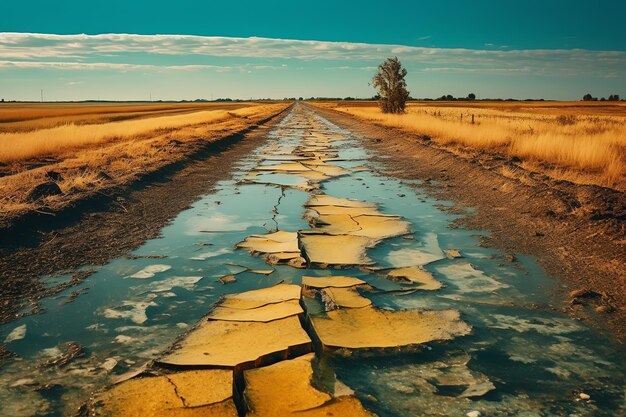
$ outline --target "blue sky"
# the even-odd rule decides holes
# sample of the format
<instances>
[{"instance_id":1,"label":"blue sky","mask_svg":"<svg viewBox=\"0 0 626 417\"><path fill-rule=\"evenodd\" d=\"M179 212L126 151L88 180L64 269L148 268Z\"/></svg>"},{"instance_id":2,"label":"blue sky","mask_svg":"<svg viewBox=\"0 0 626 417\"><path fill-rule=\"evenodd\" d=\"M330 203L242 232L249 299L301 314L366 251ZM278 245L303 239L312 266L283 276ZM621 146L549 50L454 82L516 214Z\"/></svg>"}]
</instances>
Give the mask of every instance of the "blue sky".
<instances>
[{"instance_id":1,"label":"blue sky","mask_svg":"<svg viewBox=\"0 0 626 417\"><path fill-rule=\"evenodd\" d=\"M339 96L370 97L374 92L368 84L377 66L385 57L397 55L408 68L408 87L414 97L464 96L473 91L480 97L578 99L587 91L596 96L626 95L626 1L531 0L518 1L400 1L393 5L369 1L319 1L213 2L209 1L93 2L73 1L12 2L0 5L0 99L37 100L42 88L47 100L118 99L165 99Z\"/></svg>"}]
</instances>

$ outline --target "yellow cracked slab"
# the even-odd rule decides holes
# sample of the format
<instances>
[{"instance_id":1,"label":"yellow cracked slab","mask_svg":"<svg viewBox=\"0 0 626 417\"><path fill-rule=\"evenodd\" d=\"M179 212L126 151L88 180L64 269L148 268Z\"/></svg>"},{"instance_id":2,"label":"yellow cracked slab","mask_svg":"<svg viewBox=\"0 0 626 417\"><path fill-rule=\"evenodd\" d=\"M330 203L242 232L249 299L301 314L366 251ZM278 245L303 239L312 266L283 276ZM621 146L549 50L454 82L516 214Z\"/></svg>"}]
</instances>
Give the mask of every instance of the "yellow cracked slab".
<instances>
[{"instance_id":1,"label":"yellow cracked slab","mask_svg":"<svg viewBox=\"0 0 626 417\"><path fill-rule=\"evenodd\" d=\"M279 231L263 235L249 235L244 241L237 244L236 247L246 249L252 252L265 253L271 253L296 252L299 254L300 251L298 245L297 236L297 232L290 232Z\"/></svg>"},{"instance_id":2,"label":"yellow cracked slab","mask_svg":"<svg viewBox=\"0 0 626 417\"><path fill-rule=\"evenodd\" d=\"M455 249L448 249L444 251L446 252L445 253L448 258L453 258L451 259L457 258L461 258L463 257L459 250Z\"/></svg>"},{"instance_id":3,"label":"yellow cracked slab","mask_svg":"<svg viewBox=\"0 0 626 417\"><path fill-rule=\"evenodd\" d=\"M282 252L272 253L268 255L268 259L275 262L286 261L301 256L301 255L300 251L294 252L296 251L292 252Z\"/></svg>"},{"instance_id":4,"label":"yellow cracked slab","mask_svg":"<svg viewBox=\"0 0 626 417\"><path fill-rule=\"evenodd\" d=\"M422 290L437 290L442 288L442 283L436 280L430 272L418 267L405 267L391 270L387 275L387 277L395 281L403 281L407 283L420 284L419 289Z\"/></svg>"},{"instance_id":5,"label":"yellow cracked slab","mask_svg":"<svg viewBox=\"0 0 626 417\"><path fill-rule=\"evenodd\" d=\"M311 170L299 162L284 162L279 164L267 165L260 165L255 168L256 171L262 171L283 172L303 172Z\"/></svg>"},{"instance_id":6,"label":"yellow cracked slab","mask_svg":"<svg viewBox=\"0 0 626 417\"><path fill-rule=\"evenodd\" d=\"M312 168L313 170L315 166L320 165L325 165L327 161L328 161L333 158L303 158L303 159L299 161L304 165L308 167L314 167Z\"/></svg>"},{"instance_id":7,"label":"yellow cracked slab","mask_svg":"<svg viewBox=\"0 0 626 417\"><path fill-rule=\"evenodd\" d=\"M298 300L300 297L300 285L280 284L271 287L248 291L242 293L229 295L225 297L219 306L234 309L254 309L269 304L292 300Z\"/></svg>"},{"instance_id":8,"label":"yellow cracked slab","mask_svg":"<svg viewBox=\"0 0 626 417\"><path fill-rule=\"evenodd\" d=\"M324 174L324 173L314 170L310 170L310 171L298 173L297 175L298 175L312 181L321 181L325 180L329 178L329 176Z\"/></svg>"},{"instance_id":9,"label":"yellow cracked slab","mask_svg":"<svg viewBox=\"0 0 626 417\"><path fill-rule=\"evenodd\" d=\"M288 184L278 179L273 180L273 178L267 178L275 173L269 172L261 172L266 175L264 178L254 177L247 178L241 181L242 183L257 184L262 184L283 187L305 191L310 191L316 188L315 186L308 183L307 179L301 176L298 176L299 181L294 184ZM282 173L283 175L286 173Z\"/></svg>"},{"instance_id":10,"label":"yellow cracked slab","mask_svg":"<svg viewBox=\"0 0 626 417\"><path fill-rule=\"evenodd\" d=\"M322 300L326 305L330 304L342 308L361 308L371 306L372 302L368 298L361 296L355 288L332 288L328 288L322 289Z\"/></svg>"},{"instance_id":11,"label":"yellow cracked slab","mask_svg":"<svg viewBox=\"0 0 626 417\"><path fill-rule=\"evenodd\" d=\"M306 158L299 156L298 156L291 154L273 154L269 155L265 155L264 158L265 161L297 161L306 159Z\"/></svg>"},{"instance_id":12,"label":"yellow cracked slab","mask_svg":"<svg viewBox=\"0 0 626 417\"><path fill-rule=\"evenodd\" d=\"M114 386L97 397L96 415L111 417L221 417L237 417L237 412L232 397L233 372L229 370L195 370L161 376L132 379Z\"/></svg>"},{"instance_id":13,"label":"yellow cracked slab","mask_svg":"<svg viewBox=\"0 0 626 417\"><path fill-rule=\"evenodd\" d=\"M272 269L264 270L260 269L248 269L248 272L263 275L269 275L271 274L276 270Z\"/></svg>"},{"instance_id":14,"label":"yellow cracked slab","mask_svg":"<svg viewBox=\"0 0 626 417\"><path fill-rule=\"evenodd\" d=\"M375 242L368 238L360 236L312 234L302 233L300 236L300 241L306 258L312 263L338 265L365 265L373 263L366 255L366 249L373 246Z\"/></svg>"},{"instance_id":15,"label":"yellow cracked slab","mask_svg":"<svg viewBox=\"0 0 626 417\"><path fill-rule=\"evenodd\" d=\"M377 208L373 206L357 207L344 206L324 205L319 205L315 206L308 206L310 210L317 212L319 216L328 215L336 215L340 214L354 216L358 216L367 214L372 215L376 215L387 216L378 212Z\"/></svg>"},{"instance_id":16,"label":"yellow cracked slab","mask_svg":"<svg viewBox=\"0 0 626 417\"><path fill-rule=\"evenodd\" d=\"M236 282L237 280L235 276L231 274L232 275L227 275L220 278L221 279L217 280L223 284L226 284Z\"/></svg>"},{"instance_id":17,"label":"yellow cracked slab","mask_svg":"<svg viewBox=\"0 0 626 417\"><path fill-rule=\"evenodd\" d=\"M336 235L349 234L354 234L361 230L361 226L348 214L331 214L329 215L319 215L315 217L315 230L323 233Z\"/></svg>"},{"instance_id":18,"label":"yellow cracked slab","mask_svg":"<svg viewBox=\"0 0 626 417\"><path fill-rule=\"evenodd\" d=\"M302 285L305 286L319 289L328 287L339 288L351 287L353 286L366 284L366 282L358 278L349 276L316 277L306 276L302 276Z\"/></svg>"},{"instance_id":19,"label":"yellow cracked slab","mask_svg":"<svg viewBox=\"0 0 626 417\"><path fill-rule=\"evenodd\" d=\"M178 394L185 399L184 403L189 407L198 407L223 401L232 397L232 387L233 373L229 370L213 369L215 370L202 370L183 372L171 374L166 376L177 388Z\"/></svg>"},{"instance_id":20,"label":"yellow cracked slab","mask_svg":"<svg viewBox=\"0 0 626 417\"><path fill-rule=\"evenodd\" d=\"M362 215L354 217L354 219L361 228L360 230L350 233L355 235L369 237L373 239L384 239L402 235L408 233L410 230L410 224L399 217L395 217L383 215Z\"/></svg>"},{"instance_id":21,"label":"yellow cracked slab","mask_svg":"<svg viewBox=\"0 0 626 417\"><path fill-rule=\"evenodd\" d=\"M279 230L275 232L262 235L250 235L253 236L258 236L270 240L277 242L288 242L292 241L297 238L297 232L288 232Z\"/></svg>"},{"instance_id":22,"label":"yellow cracked slab","mask_svg":"<svg viewBox=\"0 0 626 417\"><path fill-rule=\"evenodd\" d=\"M321 232L331 234L348 234L356 236L363 236L378 240L402 235L410 232L410 224L399 217L384 215L363 215L353 216L345 214L332 214L330 215L321 215L317 217L317 221L315 229Z\"/></svg>"},{"instance_id":23,"label":"yellow cracked slab","mask_svg":"<svg viewBox=\"0 0 626 417\"><path fill-rule=\"evenodd\" d=\"M354 207L358 207L362 208L367 207L372 208L376 208L375 204L360 201L352 200L330 196L331 195L320 194L320 195L312 195L305 205L309 207L322 206L331 206Z\"/></svg>"},{"instance_id":24,"label":"yellow cracked slab","mask_svg":"<svg viewBox=\"0 0 626 417\"><path fill-rule=\"evenodd\" d=\"M335 152L335 149L328 145L325 145L321 146L311 146L299 147L296 151L303 153L319 153L326 152L324 153L332 152L330 153Z\"/></svg>"},{"instance_id":25,"label":"yellow cracked slab","mask_svg":"<svg viewBox=\"0 0 626 417\"><path fill-rule=\"evenodd\" d=\"M265 305L257 308L247 309L241 309L219 306L213 309L207 318L213 320L236 321L246 321L267 322L295 315L302 314L303 312L298 300L290 300L288 301Z\"/></svg>"},{"instance_id":26,"label":"yellow cracked slab","mask_svg":"<svg viewBox=\"0 0 626 417\"><path fill-rule=\"evenodd\" d=\"M248 370L244 372L245 389L244 394L244 400L248 409L247 416L266 417L286 417L292 415L306 417L326 417L330 416L343 417L370 417L375 416L364 409L360 401L353 396L344 396L334 399L329 394L319 390L312 385L313 370L311 365L315 354L310 354L294 359L280 362L266 367Z\"/></svg>"},{"instance_id":27,"label":"yellow cracked slab","mask_svg":"<svg viewBox=\"0 0 626 417\"><path fill-rule=\"evenodd\" d=\"M309 169L312 169L330 177L340 176L348 173L348 171L339 166L328 164L317 164L313 166L308 166ZM303 161L303 165L305 164Z\"/></svg>"},{"instance_id":28,"label":"yellow cracked slab","mask_svg":"<svg viewBox=\"0 0 626 417\"><path fill-rule=\"evenodd\" d=\"M448 340L457 336L469 334L471 328L461 320L459 312L455 310L429 311L408 310L392 311L379 309L371 307L352 309L339 309L327 312L326 316L311 316L312 327L322 344L327 348L346 348L351 349L400 347L440 340Z\"/></svg>"},{"instance_id":29,"label":"yellow cracked slab","mask_svg":"<svg viewBox=\"0 0 626 417\"><path fill-rule=\"evenodd\" d=\"M266 323L205 320L182 340L174 351L160 358L158 362L171 365L200 366L215 366L232 367L249 362L262 362L265 355L280 354L286 356L290 350L307 349L311 342L310 338L302 328L297 315L277 320Z\"/></svg>"}]
</instances>

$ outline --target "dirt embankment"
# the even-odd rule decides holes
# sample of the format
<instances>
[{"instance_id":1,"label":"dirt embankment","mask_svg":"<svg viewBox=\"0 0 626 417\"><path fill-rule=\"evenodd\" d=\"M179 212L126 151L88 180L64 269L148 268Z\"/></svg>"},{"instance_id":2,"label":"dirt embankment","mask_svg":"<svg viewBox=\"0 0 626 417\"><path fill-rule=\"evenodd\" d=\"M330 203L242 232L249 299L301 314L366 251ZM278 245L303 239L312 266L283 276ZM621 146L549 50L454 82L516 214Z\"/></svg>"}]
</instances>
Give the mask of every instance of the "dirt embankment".
<instances>
[{"instance_id":1,"label":"dirt embankment","mask_svg":"<svg viewBox=\"0 0 626 417\"><path fill-rule=\"evenodd\" d=\"M143 176L133 183L117 186L89 196L50 215L33 212L0 231L0 322L10 321L22 312L33 313L39 310L37 301L77 284L89 275L90 271L75 271L79 266L104 264L110 259L121 256L136 248L148 239L158 236L159 230L181 211L210 190L217 181L229 178L234 163L265 141L268 129L287 115L288 109L242 130L223 132L198 146L190 144L184 159L173 162ZM56 275L62 273L74 273L70 282L47 289L38 278L43 275Z\"/></svg>"},{"instance_id":2,"label":"dirt embankment","mask_svg":"<svg viewBox=\"0 0 626 417\"><path fill-rule=\"evenodd\" d=\"M476 209L473 214L459 220L463 227L486 230L490 232L485 244L497 247L512 255L518 253L534 255L549 274L561 280L565 285L562 293L555 295L563 301L562 308L577 317L610 327L621 341L626 340L626 195L622 192L596 186L584 186L562 181L555 181L542 174L526 171L518 165L518 161L481 153L460 154L415 135L391 128L378 126L334 110L310 107L336 124L352 131L362 138L363 146L370 149L389 175L399 178L424 180L423 187L435 196L454 201L459 208L472 207Z\"/></svg>"}]
</instances>

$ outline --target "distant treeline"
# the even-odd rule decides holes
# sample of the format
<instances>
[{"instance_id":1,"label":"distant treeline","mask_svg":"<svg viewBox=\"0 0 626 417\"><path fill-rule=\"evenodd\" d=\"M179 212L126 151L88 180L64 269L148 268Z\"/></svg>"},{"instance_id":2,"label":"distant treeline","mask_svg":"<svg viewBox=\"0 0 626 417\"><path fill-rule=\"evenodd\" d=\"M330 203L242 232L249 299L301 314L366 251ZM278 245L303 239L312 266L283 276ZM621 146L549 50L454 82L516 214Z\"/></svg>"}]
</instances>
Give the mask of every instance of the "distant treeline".
<instances>
[{"instance_id":1,"label":"distant treeline","mask_svg":"<svg viewBox=\"0 0 626 417\"><path fill-rule=\"evenodd\" d=\"M599 100L597 97L593 97L590 93L588 93L583 96L582 100L585 101L620 101L620 96L617 94L609 95L608 99L602 96Z\"/></svg>"},{"instance_id":2,"label":"distant treeline","mask_svg":"<svg viewBox=\"0 0 626 417\"><path fill-rule=\"evenodd\" d=\"M544 101L558 101L560 100L555 100L540 98L515 99L511 98L482 98L478 99L474 93L470 93L467 97L455 97L449 94L447 95L443 95L437 98L419 98L409 97L407 101L498 101L519 102L523 101L527 102L531 102L535 101L539 102ZM338 97L312 97L305 100L326 101L366 101L379 100L380 96L376 95L370 98ZM599 99L590 95L592 94L586 94L582 100L585 101L626 101L623 99L620 100L620 96L616 94L610 95L608 99L603 97Z\"/></svg>"},{"instance_id":3,"label":"distant treeline","mask_svg":"<svg viewBox=\"0 0 626 417\"><path fill-rule=\"evenodd\" d=\"M206 99L182 100L153 100L152 103L186 103L215 102L219 103L228 102L238 103L243 102L274 101L375 101L381 98L377 95L367 98L343 97L314 97L304 98L286 97L282 99L268 98L233 99L229 98L220 98L212 100ZM417 98L409 97L407 101L507 101L509 102L556 101L542 98L537 99L529 98L525 99L501 98L482 98L478 99L474 93L470 93L465 97L455 97L449 94L436 98ZM107 100L81 100L73 101L70 100L66 101L47 101L48 103L52 102L67 103L145 103L146 101L136 100L127 101ZM608 99L604 97L598 98L588 93L583 96L582 101L626 101L617 94L608 95ZM32 101L10 100L0 99L0 102L6 102L37 103L40 101Z\"/></svg>"}]
</instances>

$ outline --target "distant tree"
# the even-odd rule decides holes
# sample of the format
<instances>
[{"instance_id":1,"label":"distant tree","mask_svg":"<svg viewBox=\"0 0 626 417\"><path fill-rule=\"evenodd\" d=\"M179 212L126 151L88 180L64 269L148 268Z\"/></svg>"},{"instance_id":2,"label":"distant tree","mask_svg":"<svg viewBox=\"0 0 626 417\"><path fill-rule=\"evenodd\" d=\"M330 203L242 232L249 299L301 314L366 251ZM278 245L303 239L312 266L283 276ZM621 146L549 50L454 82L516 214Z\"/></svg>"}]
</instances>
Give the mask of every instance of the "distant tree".
<instances>
[{"instance_id":1,"label":"distant tree","mask_svg":"<svg viewBox=\"0 0 626 417\"><path fill-rule=\"evenodd\" d=\"M409 96L405 79L407 72L400 62L398 57L386 59L383 63L379 65L377 74L373 77L372 84L378 91L380 96L379 105L383 113L392 113L396 114L403 113L405 109L406 101Z\"/></svg>"},{"instance_id":2,"label":"distant tree","mask_svg":"<svg viewBox=\"0 0 626 417\"><path fill-rule=\"evenodd\" d=\"M589 93L588 93L583 96L583 101L592 101L593 99L592 95Z\"/></svg>"},{"instance_id":3,"label":"distant tree","mask_svg":"<svg viewBox=\"0 0 626 417\"><path fill-rule=\"evenodd\" d=\"M606 99L607 98L604 97L600 98L600 101L606 101Z\"/></svg>"},{"instance_id":4,"label":"distant tree","mask_svg":"<svg viewBox=\"0 0 626 417\"><path fill-rule=\"evenodd\" d=\"M299 101L303 101L303 97L299 97L298 99Z\"/></svg>"},{"instance_id":5,"label":"distant tree","mask_svg":"<svg viewBox=\"0 0 626 417\"><path fill-rule=\"evenodd\" d=\"M620 96L617 94L613 95L610 95L608 99L610 101L618 101L620 100Z\"/></svg>"},{"instance_id":6,"label":"distant tree","mask_svg":"<svg viewBox=\"0 0 626 417\"><path fill-rule=\"evenodd\" d=\"M473 93L469 93L467 97L468 100L474 100L476 99L476 95Z\"/></svg>"}]
</instances>

